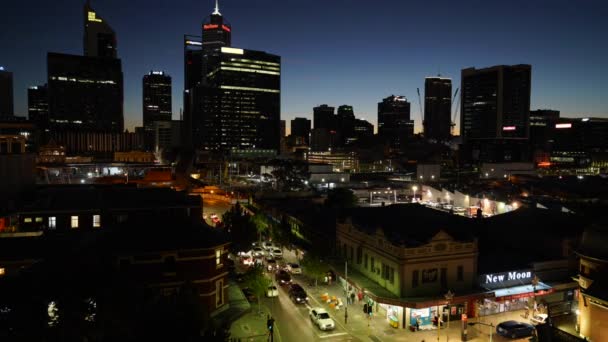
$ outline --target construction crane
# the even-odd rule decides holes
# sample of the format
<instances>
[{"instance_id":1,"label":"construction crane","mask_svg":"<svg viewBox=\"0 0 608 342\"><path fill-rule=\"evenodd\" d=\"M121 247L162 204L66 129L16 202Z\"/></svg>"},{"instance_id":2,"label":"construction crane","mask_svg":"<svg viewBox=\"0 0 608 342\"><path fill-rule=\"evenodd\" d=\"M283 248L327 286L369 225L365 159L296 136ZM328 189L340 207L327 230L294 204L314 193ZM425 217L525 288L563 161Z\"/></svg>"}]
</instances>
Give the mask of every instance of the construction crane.
<instances>
[{"instance_id":1,"label":"construction crane","mask_svg":"<svg viewBox=\"0 0 608 342\"><path fill-rule=\"evenodd\" d=\"M453 115L451 123L450 132L451 130L451 135L454 136L454 131L456 124L456 119L460 105L460 97L456 98L458 94L459 90L459 88L456 88L456 90L453 96L452 103L453 104L455 100L457 101L453 111Z\"/></svg>"},{"instance_id":2,"label":"construction crane","mask_svg":"<svg viewBox=\"0 0 608 342\"><path fill-rule=\"evenodd\" d=\"M423 110L419 88L417 88L417 92L419 105L420 112L421 122L423 132L424 134L424 117Z\"/></svg>"}]
</instances>

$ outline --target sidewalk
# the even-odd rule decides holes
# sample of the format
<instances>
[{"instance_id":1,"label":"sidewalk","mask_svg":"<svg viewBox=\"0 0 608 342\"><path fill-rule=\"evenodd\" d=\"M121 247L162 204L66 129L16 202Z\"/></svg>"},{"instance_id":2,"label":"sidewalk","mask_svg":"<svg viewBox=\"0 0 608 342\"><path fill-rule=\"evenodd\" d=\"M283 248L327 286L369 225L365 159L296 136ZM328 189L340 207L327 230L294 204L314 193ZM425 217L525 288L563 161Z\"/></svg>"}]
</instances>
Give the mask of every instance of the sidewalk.
<instances>
[{"instance_id":1,"label":"sidewalk","mask_svg":"<svg viewBox=\"0 0 608 342\"><path fill-rule=\"evenodd\" d=\"M370 319L363 311L363 301L348 305L348 317L346 325L344 321L344 307L340 309L331 309L328 304L322 302L321 297L324 293L344 299L343 289L335 283L331 285L322 284L316 287L305 287L311 299L310 306L320 306L326 308L334 320L351 334L363 340L369 340L377 342L426 341L461 341L461 321L451 321L448 329L446 321L439 331L436 329L412 332L407 329L400 329L391 327L384 314L373 313ZM496 335L495 328L498 323L509 320L526 321L523 317L523 310L470 319L469 323L479 323L492 324L494 328L483 325L467 326L467 341L488 341L490 337L490 330L492 330L493 340L498 341L507 340ZM529 339L520 339L515 341L526 341Z\"/></svg>"},{"instance_id":2,"label":"sidewalk","mask_svg":"<svg viewBox=\"0 0 608 342\"><path fill-rule=\"evenodd\" d=\"M261 306L261 314L258 310L257 304L255 304L248 313L245 314L237 320L233 322L230 328L230 340L241 341L250 341L254 342L261 341L268 342L268 332L266 324L268 314L270 313L264 305Z\"/></svg>"}]
</instances>

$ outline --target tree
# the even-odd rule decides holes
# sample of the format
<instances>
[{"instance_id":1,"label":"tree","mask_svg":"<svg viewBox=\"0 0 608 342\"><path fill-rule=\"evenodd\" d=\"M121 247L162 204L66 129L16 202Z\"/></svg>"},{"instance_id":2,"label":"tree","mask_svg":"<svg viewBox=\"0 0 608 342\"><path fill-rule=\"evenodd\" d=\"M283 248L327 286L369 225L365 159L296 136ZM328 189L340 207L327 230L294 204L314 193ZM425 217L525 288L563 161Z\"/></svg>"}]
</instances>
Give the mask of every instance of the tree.
<instances>
[{"instance_id":1,"label":"tree","mask_svg":"<svg viewBox=\"0 0 608 342\"><path fill-rule=\"evenodd\" d=\"M336 209L349 208L355 207L357 205L358 199L350 189L342 188L338 188L329 190L327 200L326 198L325 204L327 207Z\"/></svg>"},{"instance_id":2,"label":"tree","mask_svg":"<svg viewBox=\"0 0 608 342\"><path fill-rule=\"evenodd\" d=\"M256 240L257 230L250 216L243 211L238 201L232 208L223 215L224 226L231 238L231 247L235 252L247 250L251 247L251 243Z\"/></svg>"},{"instance_id":3,"label":"tree","mask_svg":"<svg viewBox=\"0 0 608 342\"><path fill-rule=\"evenodd\" d=\"M274 169L271 173L277 183L279 190L284 191L299 191L306 188L305 181L308 177L306 164L300 161L286 160L276 160L272 163L274 164Z\"/></svg>"},{"instance_id":4,"label":"tree","mask_svg":"<svg viewBox=\"0 0 608 342\"><path fill-rule=\"evenodd\" d=\"M293 239L293 234L291 230L291 226L288 221L286 216L283 216L280 224L272 224L271 235L273 240L282 250L286 246L292 245Z\"/></svg>"},{"instance_id":5,"label":"tree","mask_svg":"<svg viewBox=\"0 0 608 342\"><path fill-rule=\"evenodd\" d=\"M327 266L316 253L310 252L305 254L302 260L302 266L306 273L315 280L315 287L317 284L318 279L324 277L328 271Z\"/></svg>"},{"instance_id":6,"label":"tree","mask_svg":"<svg viewBox=\"0 0 608 342\"><path fill-rule=\"evenodd\" d=\"M259 239L261 242L262 236L263 235L267 235L268 230L269 226L267 219L264 215L260 213L256 213L251 219L255 227L258 234Z\"/></svg>"},{"instance_id":7,"label":"tree","mask_svg":"<svg viewBox=\"0 0 608 342\"><path fill-rule=\"evenodd\" d=\"M272 282L265 274L264 271L263 266L259 265L256 265L247 272L244 277L244 282L247 287L249 287L257 298L258 305L258 309L260 312L260 298L264 296Z\"/></svg>"}]
</instances>

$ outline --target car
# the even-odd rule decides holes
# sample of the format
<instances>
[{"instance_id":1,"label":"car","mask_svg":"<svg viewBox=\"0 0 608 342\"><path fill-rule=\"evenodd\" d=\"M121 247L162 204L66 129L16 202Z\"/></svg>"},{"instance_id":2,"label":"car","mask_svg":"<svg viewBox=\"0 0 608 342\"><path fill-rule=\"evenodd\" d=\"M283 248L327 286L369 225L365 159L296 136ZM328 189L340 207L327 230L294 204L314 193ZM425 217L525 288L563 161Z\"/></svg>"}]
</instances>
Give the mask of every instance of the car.
<instances>
[{"instance_id":1,"label":"car","mask_svg":"<svg viewBox=\"0 0 608 342\"><path fill-rule=\"evenodd\" d=\"M262 247L267 250L269 251L274 249L275 248L276 248L273 244L272 242L266 241L264 243L263 241Z\"/></svg>"},{"instance_id":2,"label":"car","mask_svg":"<svg viewBox=\"0 0 608 342\"><path fill-rule=\"evenodd\" d=\"M306 293L302 287L299 284L295 283L291 284L288 292L290 297L295 303L300 304L307 303L309 299Z\"/></svg>"},{"instance_id":3,"label":"car","mask_svg":"<svg viewBox=\"0 0 608 342\"><path fill-rule=\"evenodd\" d=\"M266 295L268 297L277 297L279 292L278 291L277 287L274 285L270 285L267 290Z\"/></svg>"},{"instance_id":4,"label":"car","mask_svg":"<svg viewBox=\"0 0 608 342\"><path fill-rule=\"evenodd\" d=\"M541 324L545 324L548 317L548 315L546 314L536 314L531 318L530 319L531 323L537 325Z\"/></svg>"},{"instance_id":5,"label":"car","mask_svg":"<svg viewBox=\"0 0 608 342\"><path fill-rule=\"evenodd\" d=\"M281 250L277 248L273 249L272 249L270 253L275 259L279 259L282 258L283 255Z\"/></svg>"},{"instance_id":6,"label":"car","mask_svg":"<svg viewBox=\"0 0 608 342\"><path fill-rule=\"evenodd\" d=\"M256 300L257 299L252 290L248 288L243 288L242 291L244 295L249 302L252 302Z\"/></svg>"},{"instance_id":7,"label":"car","mask_svg":"<svg viewBox=\"0 0 608 342\"><path fill-rule=\"evenodd\" d=\"M534 334L535 330L534 326L528 323L520 322L511 320L507 321L497 324L496 331L499 335L515 339L515 338L528 337L532 336Z\"/></svg>"},{"instance_id":8,"label":"car","mask_svg":"<svg viewBox=\"0 0 608 342\"><path fill-rule=\"evenodd\" d=\"M267 269L269 272L277 269L277 265L276 260L269 257L266 260Z\"/></svg>"},{"instance_id":9,"label":"car","mask_svg":"<svg viewBox=\"0 0 608 342\"><path fill-rule=\"evenodd\" d=\"M265 255L265 251L260 247L255 247L252 249L252 253L254 257L264 256Z\"/></svg>"},{"instance_id":10,"label":"car","mask_svg":"<svg viewBox=\"0 0 608 342\"><path fill-rule=\"evenodd\" d=\"M298 264L294 263L288 263L286 266L286 270L291 273L294 274L300 274L302 273L302 269L301 268Z\"/></svg>"},{"instance_id":11,"label":"car","mask_svg":"<svg viewBox=\"0 0 608 342\"><path fill-rule=\"evenodd\" d=\"M275 278L278 284L283 285L285 285L291 283L291 278L290 274L286 271L285 270L281 270L276 273Z\"/></svg>"},{"instance_id":12,"label":"car","mask_svg":"<svg viewBox=\"0 0 608 342\"><path fill-rule=\"evenodd\" d=\"M334 320L330 317L328 312L325 309L317 307L318 308L310 308L309 314L311 321L321 330L331 330L335 328L335 324Z\"/></svg>"},{"instance_id":13,"label":"car","mask_svg":"<svg viewBox=\"0 0 608 342\"><path fill-rule=\"evenodd\" d=\"M246 266L250 266L253 265L254 261L252 256L250 254L244 253L246 254L241 254L240 257L241 263Z\"/></svg>"}]
</instances>

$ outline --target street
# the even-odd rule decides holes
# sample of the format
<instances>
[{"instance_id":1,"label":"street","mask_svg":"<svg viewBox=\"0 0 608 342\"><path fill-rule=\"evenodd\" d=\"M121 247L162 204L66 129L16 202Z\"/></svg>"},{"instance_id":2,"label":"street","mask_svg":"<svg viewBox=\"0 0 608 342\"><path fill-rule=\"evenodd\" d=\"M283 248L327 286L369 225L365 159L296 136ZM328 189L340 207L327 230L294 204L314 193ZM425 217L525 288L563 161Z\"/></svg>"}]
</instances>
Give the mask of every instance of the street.
<instances>
[{"instance_id":1,"label":"street","mask_svg":"<svg viewBox=\"0 0 608 342\"><path fill-rule=\"evenodd\" d=\"M335 282L330 285L320 283L316 286L310 286L308 277L301 275L292 275L292 282L301 285L305 290L309 298L309 304L296 304L289 298L287 286L282 287L275 284L279 289L279 296L271 298L263 297L260 303L260 311L256 301L251 303L251 312L234 322L231 328L231 337L245 341L269 341L268 331L266 325L268 314L275 318L275 342L302 341L410 341L414 342L427 341L461 341L460 334L460 321L451 322L450 328L446 329L414 332L404 329L397 329L390 327L385 317L381 314L374 313L371 318L363 313L363 302L356 302L348 306L348 321L344 323L344 308L338 309L330 308L328 304L321 302L321 295L326 294L343 298L343 289ZM497 335L494 329L482 325L468 326L468 341L490 341L490 330L494 331L491 340L499 342L514 341L527 341L527 338L519 339L510 339ZM322 331L312 323L309 317L309 310L312 306L326 309L335 322L336 328L330 331ZM482 317L481 322L495 325L500 322L512 319L521 321L520 311ZM284 250L284 262L295 262L296 258L293 251ZM274 272L266 274L274 280ZM472 322L479 322L476 317Z\"/></svg>"}]
</instances>

